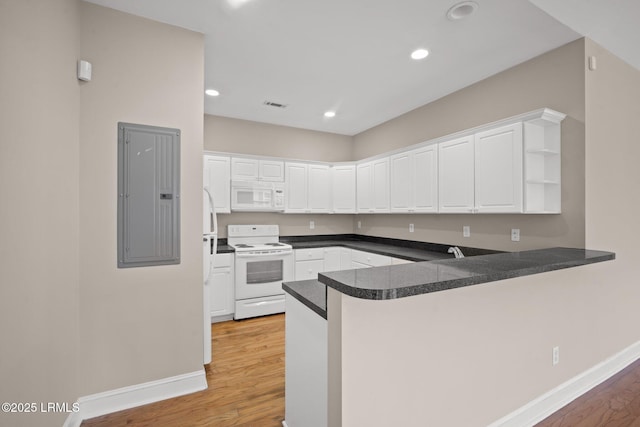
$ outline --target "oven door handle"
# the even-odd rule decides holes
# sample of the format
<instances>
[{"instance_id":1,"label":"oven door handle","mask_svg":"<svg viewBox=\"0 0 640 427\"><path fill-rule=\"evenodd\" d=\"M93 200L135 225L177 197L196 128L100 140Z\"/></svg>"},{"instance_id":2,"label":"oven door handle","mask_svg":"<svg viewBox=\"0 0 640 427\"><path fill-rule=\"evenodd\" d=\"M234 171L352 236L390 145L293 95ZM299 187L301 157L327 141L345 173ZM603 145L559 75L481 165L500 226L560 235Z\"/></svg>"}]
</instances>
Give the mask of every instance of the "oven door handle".
<instances>
[{"instance_id":1,"label":"oven door handle","mask_svg":"<svg viewBox=\"0 0 640 427\"><path fill-rule=\"evenodd\" d=\"M245 258L249 258L270 257L279 257L285 255L290 255L294 252L290 251L286 251L282 252L278 251L278 252L253 253L251 253L235 252L236 257Z\"/></svg>"}]
</instances>

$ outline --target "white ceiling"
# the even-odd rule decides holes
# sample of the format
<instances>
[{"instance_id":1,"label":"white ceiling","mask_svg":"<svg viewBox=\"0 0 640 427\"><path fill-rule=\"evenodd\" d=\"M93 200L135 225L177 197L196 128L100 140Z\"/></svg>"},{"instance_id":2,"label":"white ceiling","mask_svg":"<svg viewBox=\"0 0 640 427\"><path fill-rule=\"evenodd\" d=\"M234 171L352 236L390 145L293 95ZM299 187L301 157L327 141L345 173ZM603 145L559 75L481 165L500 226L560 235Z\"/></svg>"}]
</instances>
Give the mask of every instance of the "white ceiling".
<instances>
[{"instance_id":1,"label":"white ceiling","mask_svg":"<svg viewBox=\"0 0 640 427\"><path fill-rule=\"evenodd\" d=\"M221 95L215 98L204 96L205 113L349 135L353 135L580 37L586 35L640 69L640 53L636 47L640 30L631 21L640 14L640 0L477 0L477 12L463 20L449 21L445 13L458 0L94 0L87 1L204 33L205 37L205 86L220 91ZM419 47L429 48L430 55L422 61L410 60L409 53ZM265 100L285 104L288 108L280 109L264 105ZM336 110L336 117L329 119L322 116L326 110Z\"/></svg>"}]
</instances>

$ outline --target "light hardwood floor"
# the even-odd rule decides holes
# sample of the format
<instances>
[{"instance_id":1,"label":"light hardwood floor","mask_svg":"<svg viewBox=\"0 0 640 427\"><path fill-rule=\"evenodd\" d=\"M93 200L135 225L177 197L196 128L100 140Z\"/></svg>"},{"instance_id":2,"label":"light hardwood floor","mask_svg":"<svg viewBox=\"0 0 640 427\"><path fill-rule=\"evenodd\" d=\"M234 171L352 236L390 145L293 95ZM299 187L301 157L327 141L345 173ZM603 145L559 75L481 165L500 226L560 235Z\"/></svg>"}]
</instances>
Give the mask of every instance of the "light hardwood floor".
<instances>
[{"instance_id":1,"label":"light hardwood floor","mask_svg":"<svg viewBox=\"0 0 640 427\"><path fill-rule=\"evenodd\" d=\"M213 362L207 370L208 390L84 421L81 427L171 427L176 426L202 427L206 426L281 427L284 416L284 314L220 323L212 325ZM622 371L541 422L535 427L640 427L640 359Z\"/></svg>"},{"instance_id":2,"label":"light hardwood floor","mask_svg":"<svg viewBox=\"0 0 640 427\"><path fill-rule=\"evenodd\" d=\"M165 427L181 426L198 427L210 426L221 427L233 426L254 427L281 427L284 416L284 314L212 324L213 361L207 370L208 390L83 421L82 427L140 427L144 426Z\"/></svg>"},{"instance_id":3,"label":"light hardwood floor","mask_svg":"<svg viewBox=\"0 0 640 427\"><path fill-rule=\"evenodd\" d=\"M640 427L640 359L599 385L539 423L534 427Z\"/></svg>"}]
</instances>

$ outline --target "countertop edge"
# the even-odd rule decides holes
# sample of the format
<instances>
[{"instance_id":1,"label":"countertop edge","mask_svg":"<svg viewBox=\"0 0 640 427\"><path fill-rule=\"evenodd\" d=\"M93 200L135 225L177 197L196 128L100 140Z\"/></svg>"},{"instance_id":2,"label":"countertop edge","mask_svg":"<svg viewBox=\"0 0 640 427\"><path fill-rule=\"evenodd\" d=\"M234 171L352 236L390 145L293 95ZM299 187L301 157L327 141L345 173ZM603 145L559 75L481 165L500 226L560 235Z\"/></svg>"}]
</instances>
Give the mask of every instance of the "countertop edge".
<instances>
[{"instance_id":1,"label":"countertop edge","mask_svg":"<svg viewBox=\"0 0 640 427\"><path fill-rule=\"evenodd\" d=\"M615 252L590 251L601 253L598 255L583 259L571 259L523 268L518 268L503 270L495 270L488 274L476 274L466 277L456 279L444 280L412 286L381 289L364 288L351 286L322 273L318 274L318 280L330 287L346 295L361 299L380 300L394 299L447 290L525 276L608 261L615 260ZM462 267L465 259L454 260L440 260L428 261L432 264L447 265L457 262L457 267ZM403 264L389 267L376 267L380 268L393 268L397 269L406 268ZM544 250L517 252L512 254L523 254L544 251ZM585 251L580 248L576 251ZM550 250L559 248L551 248Z\"/></svg>"}]
</instances>

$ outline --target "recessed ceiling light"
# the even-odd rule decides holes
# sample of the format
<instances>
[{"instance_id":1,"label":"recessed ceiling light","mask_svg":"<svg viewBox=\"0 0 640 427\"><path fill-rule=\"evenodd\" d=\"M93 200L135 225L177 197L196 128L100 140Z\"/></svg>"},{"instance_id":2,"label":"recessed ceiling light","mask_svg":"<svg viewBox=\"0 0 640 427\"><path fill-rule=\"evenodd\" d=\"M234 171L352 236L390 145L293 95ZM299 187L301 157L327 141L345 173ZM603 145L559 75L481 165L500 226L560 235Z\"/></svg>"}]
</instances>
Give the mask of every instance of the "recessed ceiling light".
<instances>
[{"instance_id":1,"label":"recessed ceiling light","mask_svg":"<svg viewBox=\"0 0 640 427\"><path fill-rule=\"evenodd\" d=\"M446 15L448 19L453 20L459 20L465 18L475 12L478 6L477 2L471 1L464 1L453 6L449 9Z\"/></svg>"},{"instance_id":2,"label":"recessed ceiling light","mask_svg":"<svg viewBox=\"0 0 640 427\"><path fill-rule=\"evenodd\" d=\"M207 89L205 92L206 95L213 96L218 96L220 95L219 91L218 91L214 89Z\"/></svg>"},{"instance_id":3,"label":"recessed ceiling light","mask_svg":"<svg viewBox=\"0 0 640 427\"><path fill-rule=\"evenodd\" d=\"M425 49L422 48L414 50L411 54L411 58L415 60L418 60L426 58L429 54L429 51Z\"/></svg>"},{"instance_id":4,"label":"recessed ceiling light","mask_svg":"<svg viewBox=\"0 0 640 427\"><path fill-rule=\"evenodd\" d=\"M335 117L336 113L333 111L328 111L324 113L324 116L328 118L330 118Z\"/></svg>"}]
</instances>

